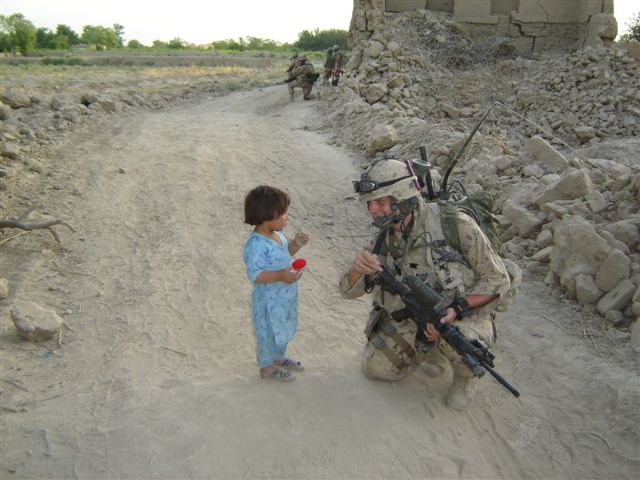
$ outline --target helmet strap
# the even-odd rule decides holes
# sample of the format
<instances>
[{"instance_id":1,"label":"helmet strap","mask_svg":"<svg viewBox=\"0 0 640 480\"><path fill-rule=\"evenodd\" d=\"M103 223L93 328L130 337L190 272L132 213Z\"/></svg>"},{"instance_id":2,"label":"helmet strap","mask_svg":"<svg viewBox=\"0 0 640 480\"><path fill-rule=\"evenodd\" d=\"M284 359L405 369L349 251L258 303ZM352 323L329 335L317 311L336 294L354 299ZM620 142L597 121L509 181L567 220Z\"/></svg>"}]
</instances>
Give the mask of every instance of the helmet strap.
<instances>
[{"instance_id":1,"label":"helmet strap","mask_svg":"<svg viewBox=\"0 0 640 480\"><path fill-rule=\"evenodd\" d=\"M392 211L391 216L384 215L375 219L373 222L374 226L380 229L400 223L411 213L412 213L417 203L417 198L414 197L398 202L395 198L391 197L390 207ZM405 225L401 228L405 231Z\"/></svg>"}]
</instances>

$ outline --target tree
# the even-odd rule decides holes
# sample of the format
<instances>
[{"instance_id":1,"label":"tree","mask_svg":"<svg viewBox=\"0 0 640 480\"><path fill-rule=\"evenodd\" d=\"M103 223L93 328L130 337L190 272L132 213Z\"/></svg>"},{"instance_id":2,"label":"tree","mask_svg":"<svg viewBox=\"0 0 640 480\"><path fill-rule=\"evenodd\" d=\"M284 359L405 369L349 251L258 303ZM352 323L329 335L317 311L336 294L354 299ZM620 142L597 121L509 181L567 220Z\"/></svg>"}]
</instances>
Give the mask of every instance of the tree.
<instances>
[{"instance_id":1,"label":"tree","mask_svg":"<svg viewBox=\"0 0 640 480\"><path fill-rule=\"evenodd\" d=\"M632 17L630 21L627 25L627 30L621 37L621 41L627 41L634 40L640 42L640 11L636 15Z\"/></svg>"},{"instance_id":2,"label":"tree","mask_svg":"<svg viewBox=\"0 0 640 480\"><path fill-rule=\"evenodd\" d=\"M185 42L181 39L177 37L168 42L166 45L166 48L173 49L184 49L185 47Z\"/></svg>"},{"instance_id":3,"label":"tree","mask_svg":"<svg viewBox=\"0 0 640 480\"><path fill-rule=\"evenodd\" d=\"M96 45L96 49L106 49L119 47L119 40L114 30L113 29L101 26L95 26L87 25L83 27L81 39L84 43Z\"/></svg>"},{"instance_id":4,"label":"tree","mask_svg":"<svg viewBox=\"0 0 640 480\"><path fill-rule=\"evenodd\" d=\"M127 48L133 49L137 49L145 47L144 46L142 43L134 39L131 39L127 44Z\"/></svg>"},{"instance_id":5,"label":"tree","mask_svg":"<svg viewBox=\"0 0 640 480\"><path fill-rule=\"evenodd\" d=\"M47 28L38 28L36 32L36 48L41 49L51 49L55 48L54 44L55 40L55 34Z\"/></svg>"},{"instance_id":6,"label":"tree","mask_svg":"<svg viewBox=\"0 0 640 480\"><path fill-rule=\"evenodd\" d=\"M118 39L119 45L121 48L124 44L124 37L123 39L124 33L124 26L116 23L114 24L113 25L113 30L116 35Z\"/></svg>"},{"instance_id":7,"label":"tree","mask_svg":"<svg viewBox=\"0 0 640 480\"><path fill-rule=\"evenodd\" d=\"M313 31L303 30L298 36L298 40L293 44L297 49L304 50L309 50L313 51L324 50L334 45L338 45L341 49L347 49L347 31L338 29L322 30L316 29Z\"/></svg>"},{"instance_id":8,"label":"tree","mask_svg":"<svg viewBox=\"0 0 640 480\"><path fill-rule=\"evenodd\" d=\"M3 51L13 51L17 50L24 56L29 55L36 47L37 30L34 25L21 14L17 13L9 16L0 15L0 32L3 34L0 43L3 44Z\"/></svg>"},{"instance_id":9,"label":"tree","mask_svg":"<svg viewBox=\"0 0 640 480\"><path fill-rule=\"evenodd\" d=\"M68 26L63 24L58 24L56 30L56 36L64 36L67 38L69 46L80 43L80 38L78 34Z\"/></svg>"}]
</instances>

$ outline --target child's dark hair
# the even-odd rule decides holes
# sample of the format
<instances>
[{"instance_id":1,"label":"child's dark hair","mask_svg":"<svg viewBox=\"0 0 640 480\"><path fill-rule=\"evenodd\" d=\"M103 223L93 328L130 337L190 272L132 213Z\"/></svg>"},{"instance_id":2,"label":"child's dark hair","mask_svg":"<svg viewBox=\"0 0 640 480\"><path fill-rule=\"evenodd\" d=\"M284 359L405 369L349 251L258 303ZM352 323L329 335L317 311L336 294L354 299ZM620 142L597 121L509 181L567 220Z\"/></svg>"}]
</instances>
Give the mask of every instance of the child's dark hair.
<instances>
[{"instance_id":1,"label":"child's dark hair","mask_svg":"<svg viewBox=\"0 0 640 480\"><path fill-rule=\"evenodd\" d=\"M251 190L245 197L244 206L244 214L245 216L244 223L254 226L259 225L266 221L270 221L287 212L290 202L288 194L278 188L264 185L260 185Z\"/></svg>"}]
</instances>

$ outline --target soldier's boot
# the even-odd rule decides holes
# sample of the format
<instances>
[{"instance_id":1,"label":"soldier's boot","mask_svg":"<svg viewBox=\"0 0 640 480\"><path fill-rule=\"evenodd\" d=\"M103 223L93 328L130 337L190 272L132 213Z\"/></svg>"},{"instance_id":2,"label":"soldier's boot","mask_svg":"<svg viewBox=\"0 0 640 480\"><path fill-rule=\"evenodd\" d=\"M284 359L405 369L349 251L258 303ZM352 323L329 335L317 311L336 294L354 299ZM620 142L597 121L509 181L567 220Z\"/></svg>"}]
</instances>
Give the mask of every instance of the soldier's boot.
<instances>
[{"instance_id":1,"label":"soldier's boot","mask_svg":"<svg viewBox=\"0 0 640 480\"><path fill-rule=\"evenodd\" d=\"M420 368L424 374L430 377L434 378L438 377L443 374L446 368L447 359L443 355L438 352L434 352L434 354L430 354L426 361L422 364Z\"/></svg>"},{"instance_id":2,"label":"soldier's boot","mask_svg":"<svg viewBox=\"0 0 640 480\"><path fill-rule=\"evenodd\" d=\"M463 376L454 371L453 381L446 395L445 402L448 407L457 410L464 410L470 405L474 398L477 386L478 378L473 376Z\"/></svg>"},{"instance_id":3,"label":"soldier's boot","mask_svg":"<svg viewBox=\"0 0 640 480\"><path fill-rule=\"evenodd\" d=\"M294 93L292 92L290 92L290 101L293 102L294 102Z\"/></svg>"}]
</instances>

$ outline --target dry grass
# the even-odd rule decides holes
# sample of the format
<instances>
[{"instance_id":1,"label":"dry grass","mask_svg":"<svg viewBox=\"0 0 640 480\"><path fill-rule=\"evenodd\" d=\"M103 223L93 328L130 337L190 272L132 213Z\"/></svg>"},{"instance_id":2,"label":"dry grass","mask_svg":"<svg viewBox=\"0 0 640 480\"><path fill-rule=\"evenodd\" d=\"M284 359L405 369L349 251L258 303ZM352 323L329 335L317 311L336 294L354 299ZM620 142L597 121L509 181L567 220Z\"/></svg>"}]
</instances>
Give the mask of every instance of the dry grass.
<instances>
[{"instance_id":1,"label":"dry grass","mask_svg":"<svg viewBox=\"0 0 640 480\"><path fill-rule=\"evenodd\" d=\"M92 89L100 91L108 91L124 88L140 89L146 91L187 84L197 85L203 82L218 82L239 87L248 83L272 83L284 77L284 68L277 66L268 69L250 68L239 66L83 66L27 64L20 65L4 64L2 68L2 80L0 92L10 88L22 91L30 95L47 94Z\"/></svg>"}]
</instances>

